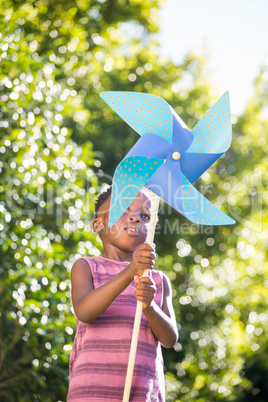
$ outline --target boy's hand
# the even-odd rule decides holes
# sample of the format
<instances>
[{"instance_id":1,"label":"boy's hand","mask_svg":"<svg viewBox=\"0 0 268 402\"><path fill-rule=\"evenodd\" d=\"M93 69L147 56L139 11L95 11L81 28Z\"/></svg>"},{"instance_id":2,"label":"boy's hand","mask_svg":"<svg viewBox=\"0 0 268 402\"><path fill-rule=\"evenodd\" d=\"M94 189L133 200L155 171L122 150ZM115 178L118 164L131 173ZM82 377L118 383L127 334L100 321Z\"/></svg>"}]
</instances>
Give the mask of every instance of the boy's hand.
<instances>
[{"instance_id":1,"label":"boy's hand","mask_svg":"<svg viewBox=\"0 0 268 402\"><path fill-rule=\"evenodd\" d=\"M135 275L142 276L144 270L148 269L152 269L154 268L156 255L154 250L154 246L144 243L142 244L141 244L134 250L130 263L128 267L134 277Z\"/></svg>"},{"instance_id":2,"label":"boy's hand","mask_svg":"<svg viewBox=\"0 0 268 402\"><path fill-rule=\"evenodd\" d=\"M135 288L135 294L137 301L141 301L142 303L142 308L143 312L145 309L150 308L156 292L156 286L152 278L150 277L143 277L135 276L134 279L136 285Z\"/></svg>"}]
</instances>

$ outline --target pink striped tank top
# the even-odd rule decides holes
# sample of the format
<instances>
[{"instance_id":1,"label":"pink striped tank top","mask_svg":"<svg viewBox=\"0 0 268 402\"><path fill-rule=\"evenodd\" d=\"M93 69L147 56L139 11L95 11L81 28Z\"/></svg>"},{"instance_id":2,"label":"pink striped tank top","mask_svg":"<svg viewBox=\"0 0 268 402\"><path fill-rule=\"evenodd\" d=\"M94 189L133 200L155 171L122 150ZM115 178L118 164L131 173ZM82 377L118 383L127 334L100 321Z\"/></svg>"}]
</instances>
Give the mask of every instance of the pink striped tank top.
<instances>
[{"instance_id":1,"label":"pink striped tank top","mask_svg":"<svg viewBox=\"0 0 268 402\"><path fill-rule=\"evenodd\" d=\"M82 323L76 317L77 330L70 359L70 381L67 402L101 402L105 401L118 402L122 401L135 313L136 309L136 299L134 293L135 285L134 280L107 309L97 318L89 324ZM142 313L142 318L131 391L130 402L165 402L165 391L162 353L160 344L152 333L148 321ZM89 257L83 257L89 263L92 273L94 288L99 287L125 268L130 263L107 259L102 257L93 258ZM163 297L163 277L160 271L151 271L157 288L154 301L162 309Z\"/></svg>"}]
</instances>

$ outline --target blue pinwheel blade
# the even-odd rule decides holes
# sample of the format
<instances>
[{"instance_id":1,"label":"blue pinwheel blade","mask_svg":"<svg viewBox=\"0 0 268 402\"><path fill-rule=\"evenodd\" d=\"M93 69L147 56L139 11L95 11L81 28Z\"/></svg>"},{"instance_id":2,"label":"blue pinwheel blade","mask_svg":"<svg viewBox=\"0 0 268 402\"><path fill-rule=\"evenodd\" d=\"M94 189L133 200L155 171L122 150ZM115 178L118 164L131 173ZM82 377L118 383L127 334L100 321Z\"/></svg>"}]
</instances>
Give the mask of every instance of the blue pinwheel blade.
<instances>
[{"instance_id":1,"label":"blue pinwheel blade","mask_svg":"<svg viewBox=\"0 0 268 402\"><path fill-rule=\"evenodd\" d=\"M130 156L142 156L166 159L173 151L173 147L163 138L151 133L146 133L141 136L128 153L125 157L126 158Z\"/></svg>"},{"instance_id":2,"label":"blue pinwheel blade","mask_svg":"<svg viewBox=\"0 0 268 402\"><path fill-rule=\"evenodd\" d=\"M108 226L111 227L120 218L130 205L142 188L150 178L164 162L164 159L158 158L150 158L142 156L130 156L120 162L115 171L112 184L112 192Z\"/></svg>"},{"instance_id":3,"label":"blue pinwheel blade","mask_svg":"<svg viewBox=\"0 0 268 402\"><path fill-rule=\"evenodd\" d=\"M173 125L173 116L169 104L164 100L157 96L143 93L133 92L110 91L108 92L102 92L100 95L109 106L132 128L140 135L150 132L160 136L170 143L172 143Z\"/></svg>"},{"instance_id":4,"label":"blue pinwheel blade","mask_svg":"<svg viewBox=\"0 0 268 402\"><path fill-rule=\"evenodd\" d=\"M208 170L211 165L222 155L220 154L215 154L209 153L211 154L197 153L187 153L187 152L182 155L180 160L181 164L181 170L192 184L207 170Z\"/></svg>"},{"instance_id":5,"label":"blue pinwheel blade","mask_svg":"<svg viewBox=\"0 0 268 402\"><path fill-rule=\"evenodd\" d=\"M194 137L193 141L186 152L188 153L221 154L225 152L229 149L232 139L232 131L230 107L229 94L227 91L211 108L195 126L192 131Z\"/></svg>"},{"instance_id":6,"label":"blue pinwheel blade","mask_svg":"<svg viewBox=\"0 0 268 402\"><path fill-rule=\"evenodd\" d=\"M227 91L212 107L197 124L192 131L194 138L191 144L185 153L181 156L181 169L185 176L193 183L226 151L230 146L232 138L232 130L230 109L229 94Z\"/></svg>"},{"instance_id":7,"label":"blue pinwheel blade","mask_svg":"<svg viewBox=\"0 0 268 402\"><path fill-rule=\"evenodd\" d=\"M146 184L146 188L147 187L165 201L176 210L181 213L183 213L183 206L181 194L181 187L182 185L180 164L179 160L174 160L171 155L161 166Z\"/></svg>"},{"instance_id":8,"label":"blue pinwheel blade","mask_svg":"<svg viewBox=\"0 0 268 402\"><path fill-rule=\"evenodd\" d=\"M204 225L227 225L234 224L235 221L216 207L208 200L196 189L185 175L181 173L182 181L182 188L183 210L183 215L189 220L197 224Z\"/></svg>"},{"instance_id":9,"label":"blue pinwheel blade","mask_svg":"<svg viewBox=\"0 0 268 402\"><path fill-rule=\"evenodd\" d=\"M173 115L173 132L172 145L176 151L181 152L179 153L184 154L191 144L193 140L194 137L192 133L182 119L180 118L172 107L170 107Z\"/></svg>"}]
</instances>

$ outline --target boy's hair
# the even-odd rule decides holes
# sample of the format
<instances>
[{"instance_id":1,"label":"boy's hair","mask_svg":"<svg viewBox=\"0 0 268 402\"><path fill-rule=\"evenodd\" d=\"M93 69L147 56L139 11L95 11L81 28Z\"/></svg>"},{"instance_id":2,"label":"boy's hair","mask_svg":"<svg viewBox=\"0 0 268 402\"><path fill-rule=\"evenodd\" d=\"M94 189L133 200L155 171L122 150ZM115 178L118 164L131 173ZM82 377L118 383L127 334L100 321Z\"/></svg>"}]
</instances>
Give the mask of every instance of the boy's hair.
<instances>
[{"instance_id":1,"label":"boy's hair","mask_svg":"<svg viewBox=\"0 0 268 402\"><path fill-rule=\"evenodd\" d=\"M107 189L100 193L99 194L95 202L95 217L96 219L97 215L99 209L103 204L109 197L111 194L112 190L112 186L109 186Z\"/></svg>"}]
</instances>

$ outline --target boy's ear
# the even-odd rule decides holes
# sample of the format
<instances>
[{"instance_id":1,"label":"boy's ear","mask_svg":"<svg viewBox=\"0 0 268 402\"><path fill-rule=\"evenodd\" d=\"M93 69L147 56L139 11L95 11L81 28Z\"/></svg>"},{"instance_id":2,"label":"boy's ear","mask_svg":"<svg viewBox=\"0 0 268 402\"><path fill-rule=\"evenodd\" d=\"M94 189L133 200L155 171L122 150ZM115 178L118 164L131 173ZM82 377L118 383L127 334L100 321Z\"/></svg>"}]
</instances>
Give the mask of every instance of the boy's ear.
<instances>
[{"instance_id":1,"label":"boy's ear","mask_svg":"<svg viewBox=\"0 0 268 402\"><path fill-rule=\"evenodd\" d=\"M93 232L96 234L100 234L103 230L103 225L102 218L100 217L93 219Z\"/></svg>"}]
</instances>

